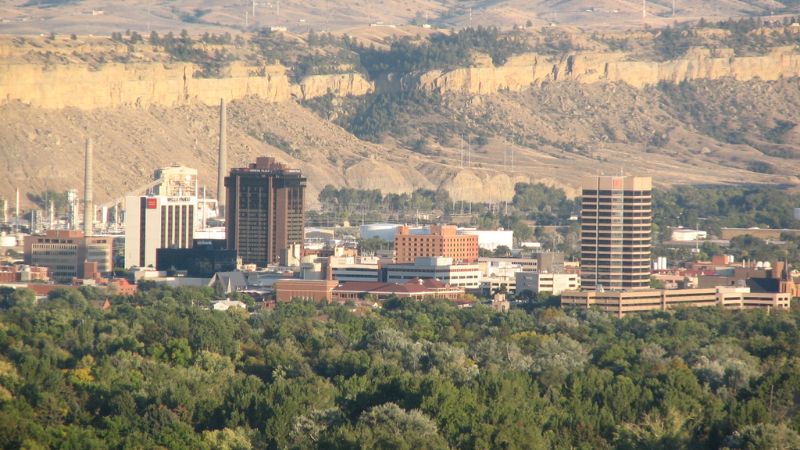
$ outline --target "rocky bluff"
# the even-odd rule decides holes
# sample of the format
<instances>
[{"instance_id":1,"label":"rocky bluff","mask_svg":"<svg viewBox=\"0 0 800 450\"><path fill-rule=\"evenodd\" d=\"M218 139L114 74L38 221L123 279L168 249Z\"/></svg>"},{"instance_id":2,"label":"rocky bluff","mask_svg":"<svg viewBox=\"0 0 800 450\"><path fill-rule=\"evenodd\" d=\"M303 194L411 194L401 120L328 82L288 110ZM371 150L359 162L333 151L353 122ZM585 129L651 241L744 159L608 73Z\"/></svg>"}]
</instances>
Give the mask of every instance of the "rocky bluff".
<instances>
[{"instance_id":1,"label":"rocky bluff","mask_svg":"<svg viewBox=\"0 0 800 450\"><path fill-rule=\"evenodd\" d=\"M494 66L488 57L476 58L471 67L399 75L387 74L373 81L358 73L332 74L308 76L294 84L287 75L285 66L274 65L257 68L238 64L231 65L228 78L202 78L194 76L198 68L190 64L106 64L96 68L79 64L50 65L23 63L0 63L0 103L18 101L38 107L53 109L72 107L87 109L123 106L142 107L152 105L171 107L196 102L209 105L217 103L219 99L234 100L252 96L271 102L306 100L329 94L340 97L365 95L376 90L381 91L416 89L440 93L490 94L502 90L521 90L546 82L572 81L582 83L623 82L638 88L663 82L677 83L690 80L731 78L741 81L756 79L771 80L800 76L800 54L792 47L776 47L763 56L736 56L729 50L692 49L682 58L665 62L629 60L623 52L591 53L569 53L558 57L533 54L517 55L501 66Z\"/></svg>"}]
</instances>

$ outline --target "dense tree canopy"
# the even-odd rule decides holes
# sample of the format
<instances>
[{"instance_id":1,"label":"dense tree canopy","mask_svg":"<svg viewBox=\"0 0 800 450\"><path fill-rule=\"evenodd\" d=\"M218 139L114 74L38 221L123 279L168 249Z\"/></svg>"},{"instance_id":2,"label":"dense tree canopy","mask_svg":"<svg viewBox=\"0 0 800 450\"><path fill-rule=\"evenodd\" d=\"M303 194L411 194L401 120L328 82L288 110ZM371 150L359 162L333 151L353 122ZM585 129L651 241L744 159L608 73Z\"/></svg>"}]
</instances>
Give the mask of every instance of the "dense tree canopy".
<instances>
[{"instance_id":1,"label":"dense tree canopy","mask_svg":"<svg viewBox=\"0 0 800 450\"><path fill-rule=\"evenodd\" d=\"M545 308L501 314L482 306L461 310L444 303L387 302L382 310L354 313L349 306L321 306L297 301L252 314L209 311L210 290L152 288L132 298L113 298L110 312L93 305L93 291L60 291L34 305L27 292L3 293L0 314L0 447L7 448L323 448L519 448L794 448L800 438L800 313L733 312L714 309L694 309L617 319L596 311L574 312Z\"/></svg>"}]
</instances>

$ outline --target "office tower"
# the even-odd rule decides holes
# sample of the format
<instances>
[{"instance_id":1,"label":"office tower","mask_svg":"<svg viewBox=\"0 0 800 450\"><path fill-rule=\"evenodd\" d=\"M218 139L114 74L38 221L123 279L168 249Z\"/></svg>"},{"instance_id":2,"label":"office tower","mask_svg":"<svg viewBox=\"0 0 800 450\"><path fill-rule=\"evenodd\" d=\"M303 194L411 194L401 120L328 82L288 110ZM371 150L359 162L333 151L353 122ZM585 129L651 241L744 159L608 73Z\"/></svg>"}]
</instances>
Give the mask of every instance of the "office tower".
<instances>
[{"instance_id":1,"label":"office tower","mask_svg":"<svg viewBox=\"0 0 800 450\"><path fill-rule=\"evenodd\" d=\"M651 226L652 217L651 200L652 180L648 177L612 176L585 177L582 186L581 240L581 283L584 290L610 291L646 289L650 286Z\"/></svg>"},{"instance_id":2,"label":"office tower","mask_svg":"<svg viewBox=\"0 0 800 450\"><path fill-rule=\"evenodd\" d=\"M259 157L255 163L246 168L233 168L224 181L227 193L226 202L226 233L228 249L236 250L243 263L264 267L271 264L287 265L294 250L302 248L304 229L304 196L307 179L297 170L288 169L283 165L268 157Z\"/></svg>"},{"instance_id":3,"label":"office tower","mask_svg":"<svg viewBox=\"0 0 800 450\"><path fill-rule=\"evenodd\" d=\"M161 248L192 248L195 219L196 197L134 196L127 196L126 200L125 221L125 266L129 268L134 266L143 267L156 267L156 249Z\"/></svg>"}]
</instances>

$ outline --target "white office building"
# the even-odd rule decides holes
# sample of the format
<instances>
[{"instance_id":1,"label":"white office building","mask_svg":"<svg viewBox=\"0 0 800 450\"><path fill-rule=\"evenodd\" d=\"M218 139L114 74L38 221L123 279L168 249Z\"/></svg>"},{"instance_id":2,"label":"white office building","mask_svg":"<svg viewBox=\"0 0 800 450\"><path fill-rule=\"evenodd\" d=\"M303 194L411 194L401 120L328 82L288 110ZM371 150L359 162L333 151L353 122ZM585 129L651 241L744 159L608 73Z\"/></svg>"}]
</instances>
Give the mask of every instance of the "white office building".
<instances>
[{"instance_id":1,"label":"white office building","mask_svg":"<svg viewBox=\"0 0 800 450\"><path fill-rule=\"evenodd\" d=\"M453 259L444 257L416 257L414 264L388 264L384 266L386 282L403 284L409 280L416 278L424 279L429 278L434 278L450 285L467 289L480 289L481 271L479 264L453 264Z\"/></svg>"},{"instance_id":2,"label":"white office building","mask_svg":"<svg viewBox=\"0 0 800 450\"><path fill-rule=\"evenodd\" d=\"M193 196L179 197L155 196L128 196L126 200L125 227L125 264L126 268L156 266L156 248L191 248L193 244L197 198Z\"/></svg>"},{"instance_id":3,"label":"white office building","mask_svg":"<svg viewBox=\"0 0 800 450\"><path fill-rule=\"evenodd\" d=\"M366 281L375 282L379 281L380 271L379 258L375 257L330 257L330 267L332 279L343 282L350 281Z\"/></svg>"}]
</instances>

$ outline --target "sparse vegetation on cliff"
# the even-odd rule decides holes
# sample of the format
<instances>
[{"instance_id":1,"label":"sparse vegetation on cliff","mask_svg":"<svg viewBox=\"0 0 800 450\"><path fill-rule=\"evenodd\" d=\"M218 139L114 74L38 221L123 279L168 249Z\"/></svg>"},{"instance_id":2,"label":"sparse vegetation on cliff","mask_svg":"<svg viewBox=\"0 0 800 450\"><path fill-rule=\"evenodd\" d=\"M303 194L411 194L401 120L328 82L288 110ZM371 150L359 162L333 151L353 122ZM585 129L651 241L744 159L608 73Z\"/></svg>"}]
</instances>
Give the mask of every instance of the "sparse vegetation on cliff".
<instances>
[{"instance_id":1,"label":"sparse vegetation on cliff","mask_svg":"<svg viewBox=\"0 0 800 450\"><path fill-rule=\"evenodd\" d=\"M532 50L525 35L517 30L510 32L502 32L495 28L468 28L452 34L433 34L425 41L415 41L407 37L393 40L388 51L379 50L373 47L367 48L363 47L358 50L362 64L372 77L385 73L395 73L399 74L436 69L446 69L463 66L469 62L474 52L488 54L495 65L503 65L510 56Z\"/></svg>"},{"instance_id":2,"label":"sparse vegetation on cliff","mask_svg":"<svg viewBox=\"0 0 800 450\"><path fill-rule=\"evenodd\" d=\"M317 33L310 31L306 40L291 38L282 33L269 31L265 29L251 37L250 43L258 57L272 63L280 63L288 67L293 81L297 82L310 75L347 73L356 72L363 72L358 54L352 50L356 44L346 35L340 37L327 33Z\"/></svg>"},{"instance_id":3,"label":"sparse vegetation on cliff","mask_svg":"<svg viewBox=\"0 0 800 450\"><path fill-rule=\"evenodd\" d=\"M152 32L149 39L151 45L158 46L169 55L173 61L190 62L201 68L195 72L194 77L209 78L222 78L230 63L237 58L225 48L209 49L198 47L196 42L184 29L177 38L172 32L160 37L157 32ZM228 34L218 36L205 33L199 42L204 43L230 43L232 37Z\"/></svg>"}]
</instances>

